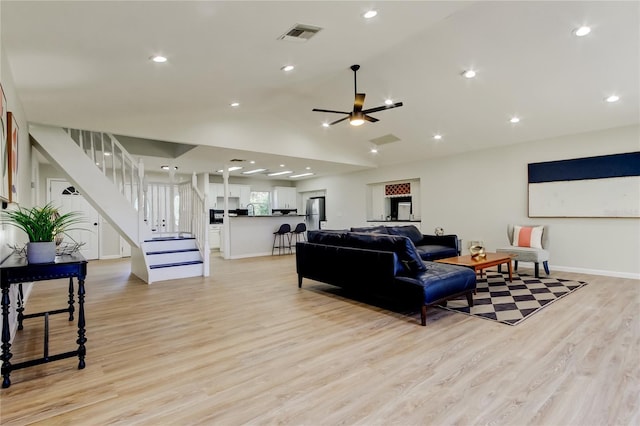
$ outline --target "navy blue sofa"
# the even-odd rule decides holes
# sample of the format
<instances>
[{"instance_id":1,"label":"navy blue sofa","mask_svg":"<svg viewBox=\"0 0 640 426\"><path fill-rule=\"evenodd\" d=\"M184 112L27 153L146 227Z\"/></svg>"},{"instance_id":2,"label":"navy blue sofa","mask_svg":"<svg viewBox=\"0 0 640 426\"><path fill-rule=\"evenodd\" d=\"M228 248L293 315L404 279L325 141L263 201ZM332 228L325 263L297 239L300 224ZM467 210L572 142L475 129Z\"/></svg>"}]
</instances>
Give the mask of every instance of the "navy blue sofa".
<instances>
[{"instance_id":1,"label":"navy blue sofa","mask_svg":"<svg viewBox=\"0 0 640 426\"><path fill-rule=\"evenodd\" d=\"M460 255L461 250L457 236L452 234L439 236L422 234L420 230L414 225L392 226L381 226L351 228L351 232L362 232L382 234L395 235L408 237L413 243L418 253L423 260L427 261L431 261Z\"/></svg>"},{"instance_id":2,"label":"navy blue sofa","mask_svg":"<svg viewBox=\"0 0 640 426\"><path fill-rule=\"evenodd\" d=\"M474 304L472 296L476 286L476 274L472 269L422 260L413 243L408 237L397 235L343 231L324 231L307 231L307 242L297 242L296 247L296 265L298 277L298 288L302 287L303 278L310 279L380 297L391 299L408 300L421 307L421 325L426 325L426 307L445 303L449 299L466 296L470 307Z\"/></svg>"}]
</instances>

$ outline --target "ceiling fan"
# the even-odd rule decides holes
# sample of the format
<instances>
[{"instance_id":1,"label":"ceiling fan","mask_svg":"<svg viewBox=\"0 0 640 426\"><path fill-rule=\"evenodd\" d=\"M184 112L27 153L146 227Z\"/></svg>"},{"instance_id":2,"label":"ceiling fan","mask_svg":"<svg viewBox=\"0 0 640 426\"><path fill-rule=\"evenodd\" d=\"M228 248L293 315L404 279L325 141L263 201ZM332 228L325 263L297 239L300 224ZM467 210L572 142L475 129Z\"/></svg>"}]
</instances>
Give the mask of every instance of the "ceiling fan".
<instances>
[{"instance_id":1,"label":"ceiling fan","mask_svg":"<svg viewBox=\"0 0 640 426\"><path fill-rule=\"evenodd\" d=\"M348 119L351 125L356 126L363 125L364 121L375 122L379 121L379 120L367 114L403 106L403 102L399 102L363 110L363 106L365 97L365 93L357 93L357 74L356 74L360 67L359 65L353 65L349 68L354 72L354 88L355 100L354 102L353 111L349 112L314 108L312 111L330 113L344 114L348 115L329 124L332 125L336 124Z\"/></svg>"}]
</instances>

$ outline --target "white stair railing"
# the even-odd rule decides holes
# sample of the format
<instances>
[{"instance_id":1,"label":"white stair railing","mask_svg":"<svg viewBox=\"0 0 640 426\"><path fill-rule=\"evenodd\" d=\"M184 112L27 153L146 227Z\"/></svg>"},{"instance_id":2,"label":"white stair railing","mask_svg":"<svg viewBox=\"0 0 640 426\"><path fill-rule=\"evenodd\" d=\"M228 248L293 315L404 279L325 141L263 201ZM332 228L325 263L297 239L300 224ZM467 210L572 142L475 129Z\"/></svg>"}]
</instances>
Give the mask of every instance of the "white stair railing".
<instances>
[{"instance_id":1,"label":"white stair railing","mask_svg":"<svg viewBox=\"0 0 640 426\"><path fill-rule=\"evenodd\" d=\"M178 214L178 228L179 232L186 232L192 234L195 238L204 262L204 276L209 276L209 248L208 233L209 213L208 215L206 195L199 191L197 187L197 178L194 172L191 182L185 182L177 185L177 190L179 203Z\"/></svg>"},{"instance_id":2,"label":"white stair railing","mask_svg":"<svg viewBox=\"0 0 640 426\"><path fill-rule=\"evenodd\" d=\"M103 173L107 177L116 185L122 194L137 207L138 191L140 184L139 176L144 176L144 169L141 161L133 158L112 134L103 132L73 129L65 129L74 141L96 165Z\"/></svg>"},{"instance_id":3,"label":"white stair railing","mask_svg":"<svg viewBox=\"0 0 640 426\"><path fill-rule=\"evenodd\" d=\"M96 166L119 190L138 212L140 228L146 224L155 233L173 233L178 232L191 234L195 237L205 262L205 273L208 277L209 265L208 216L206 196L197 189L195 172L191 182L177 184L169 183L148 183L144 175L144 166L141 160L137 160L129 154L112 133L64 128L76 144L80 147Z\"/></svg>"},{"instance_id":4,"label":"white stair railing","mask_svg":"<svg viewBox=\"0 0 640 426\"><path fill-rule=\"evenodd\" d=\"M146 233L143 229L148 221L147 210L138 206L145 206L144 167L142 160L135 160L120 143L113 134L102 132L86 130L63 128L72 139L96 165L109 180L117 187L120 192L138 212L139 242Z\"/></svg>"}]
</instances>

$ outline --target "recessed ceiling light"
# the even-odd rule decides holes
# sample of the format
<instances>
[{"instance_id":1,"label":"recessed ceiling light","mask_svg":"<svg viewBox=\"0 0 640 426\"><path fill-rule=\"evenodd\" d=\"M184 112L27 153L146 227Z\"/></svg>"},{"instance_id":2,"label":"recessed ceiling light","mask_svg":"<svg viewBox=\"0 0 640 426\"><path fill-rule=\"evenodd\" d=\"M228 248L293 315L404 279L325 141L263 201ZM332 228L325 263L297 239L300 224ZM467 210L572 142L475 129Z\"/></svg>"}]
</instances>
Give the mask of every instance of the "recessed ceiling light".
<instances>
[{"instance_id":1,"label":"recessed ceiling light","mask_svg":"<svg viewBox=\"0 0 640 426\"><path fill-rule=\"evenodd\" d=\"M150 60L156 63L163 63L167 62L167 58L165 56L157 55L156 55L151 57L150 56Z\"/></svg>"},{"instance_id":2,"label":"recessed ceiling light","mask_svg":"<svg viewBox=\"0 0 640 426\"><path fill-rule=\"evenodd\" d=\"M365 19L370 19L376 16L377 16L378 12L377 11L372 9L366 12L362 15Z\"/></svg>"},{"instance_id":3,"label":"recessed ceiling light","mask_svg":"<svg viewBox=\"0 0 640 426\"><path fill-rule=\"evenodd\" d=\"M112 155L111 152L104 152L104 156L111 156Z\"/></svg>"},{"instance_id":4,"label":"recessed ceiling light","mask_svg":"<svg viewBox=\"0 0 640 426\"><path fill-rule=\"evenodd\" d=\"M279 172L276 172L267 174L267 176L277 176L287 174L294 173L291 171L283 171Z\"/></svg>"},{"instance_id":5,"label":"recessed ceiling light","mask_svg":"<svg viewBox=\"0 0 640 426\"><path fill-rule=\"evenodd\" d=\"M255 164L255 162L256 161L252 160L251 159L250 164Z\"/></svg>"},{"instance_id":6,"label":"recessed ceiling light","mask_svg":"<svg viewBox=\"0 0 640 426\"><path fill-rule=\"evenodd\" d=\"M258 168L260 169L255 169L242 172L242 174L247 174L245 175L252 174L262 172L268 170L264 168Z\"/></svg>"},{"instance_id":7,"label":"recessed ceiling light","mask_svg":"<svg viewBox=\"0 0 640 426\"><path fill-rule=\"evenodd\" d=\"M385 105L391 105L393 104L393 100L391 99L387 99L384 101Z\"/></svg>"},{"instance_id":8,"label":"recessed ceiling light","mask_svg":"<svg viewBox=\"0 0 640 426\"><path fill-rule=\"evenodd\" d=\"M280 167L285 167L285 164L280 164Z\"/></svg>"},{"instance_id":9,"label":"recessed ceiling light","mask_svg":"<svg viewBox=\"0 0 640 426\"><path fill-rule=\"evenodd\" d=\"M292 175L288 177L290 178L297 178L301 177L310 176L314 174L310 172L308 173L303 173L295 175Z\"/></svg>"},{"instance_id":10,"label":"recessed ceiling light","mask_svg":"<svg viewBox=\"0 0 640 426\"><path fill-rule=\"evenodd\" d=\"M171 168L167 165L162 165L161 168L163 170L168 170ZM178 168L177 166L173 166L173 170L177 170Z\"/></svg>"},{"instance_id":11,"label":"recessed ceiling light","mask_svg":"<svg viewBox=\"0 0 640 426\"><path fill-rule=\"evenodd\" d=\"M433 137L433 139L437 140L441 140L442 139L442 135L440 134L435 134Z\"/></svg>"},{"instance_id":12,"label":"recessed ceiling light","mask_svg":"<svg viewBox=\"0 0 640 426\"><path fill-rule=\"evenodd\" d=\"M619 96L614 94L615 95L610 95L609 97L605 98L605 101L611 103L616 102L620 99Z\"/></svg>"},{"instance_id":13,"label":"recessed ceiling light","mask_svg":"<svg viewBox=\"0 0 640 426\"><path fill-rule=\"evenodd\" d=\"M290 64L282 67L281 68L282 71L289 72L295 69L295 66Z\"/></svg>"},{"instance_id":14,"label":"recessed ceiling light","mask_svg":"<svg viewBox=\"0 0 640 426\"><path fill-rule=\"evenodd\" d=\"M308 166L304 168L307 170L311 170L311 168L312 167Z\"/></svg>"},{"instance_id":15,"label":"recessed ceiling light","mask_svg":"<svg viewBox=\"0 0 640 426\"><path fill-rule=\"evenodd\" d=\"M591 28L587 26L581 26L573 31L574 35L579 36L577 37L582 37L587 35L591 32Z\"/></svg>"},{"instance_id":16,"label":"recessed ceiling light","mask_svg":"<svg viewBox=\"0 0 640 426\"><path fill-rule=\"evenodd\" d=\"M470 70L466 70L461 74L466 78L474 78L476 75L476 71L471 69Z\"/></svg>"},{"instance_id":17,"label":"recessed ceiling light","mask_svg":"<svg viewBox=\"0 0 640 426\"><path fill-rule=\"evenodd\" d=\"M329 123L325 122L323 124L322 122L322 127L326 128L330 127Z\"/></svg>"},{"instance_id":18,"label":"recessed ceiling light","mask_svg":"<svg viewBox=\"0 0 640 426\"><path fill-rule=\"evenodd\" d=\"M230 166L228 170L231 171L229 172L234 171L240 170L244 167L238 166L232 166L231 168Z\"/></svg>"},{"instance_id":19,"label":"recessed ceiling light","mask_svg":"<svg viewBox=\"0 0 640 426\"><path fill-rule=\"evenodd\" d=\"M376 148L375 148L373 148L369 151L374 154L379 152L378 151Z\"/></svg>"},{"instance_id":20,"label":"recessed ceiling light","mask_svg":"<svg viewBox=\"0 0 640 426\"><path fill-rule=\"evenodd\" d=\"M512 124L518 123L520 122L520 118L515 116L510 119L510 123L514 123Z\"/></svg>"},{"instance_id":21,"label":"recessed ceiling light","mask_svg":"<svg viewBox=\"0 0 640 426\"><path fill-rule=\"evenodd\" d=\"M235 108L240 106L240 103L238 102L233 102L229 104L231 105L230 106Z\"/></svg>"}]
</instances>

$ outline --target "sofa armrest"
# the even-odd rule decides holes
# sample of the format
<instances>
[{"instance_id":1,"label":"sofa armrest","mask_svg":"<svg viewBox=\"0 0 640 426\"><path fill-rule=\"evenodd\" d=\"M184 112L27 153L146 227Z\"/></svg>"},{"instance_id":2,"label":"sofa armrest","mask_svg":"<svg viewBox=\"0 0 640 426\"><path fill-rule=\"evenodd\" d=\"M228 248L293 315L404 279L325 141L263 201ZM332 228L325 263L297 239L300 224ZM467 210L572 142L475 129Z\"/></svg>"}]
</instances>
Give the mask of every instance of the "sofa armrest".
<instances>
[{"instance_id":1,"label":"sofa armrest","mask_svg":"<svg viewBox=\"0 0 640 426\"><path fill-rule=\"evenodd\" d=\"M461 247L459 247L459 241L457 235L453 234L448 235L444 235L440 236L432 235L423 235L423 238L419 245L438 245L448 247L455 248L458 253L462 252L461 251Z\"/></svg>"}]
</instances>

